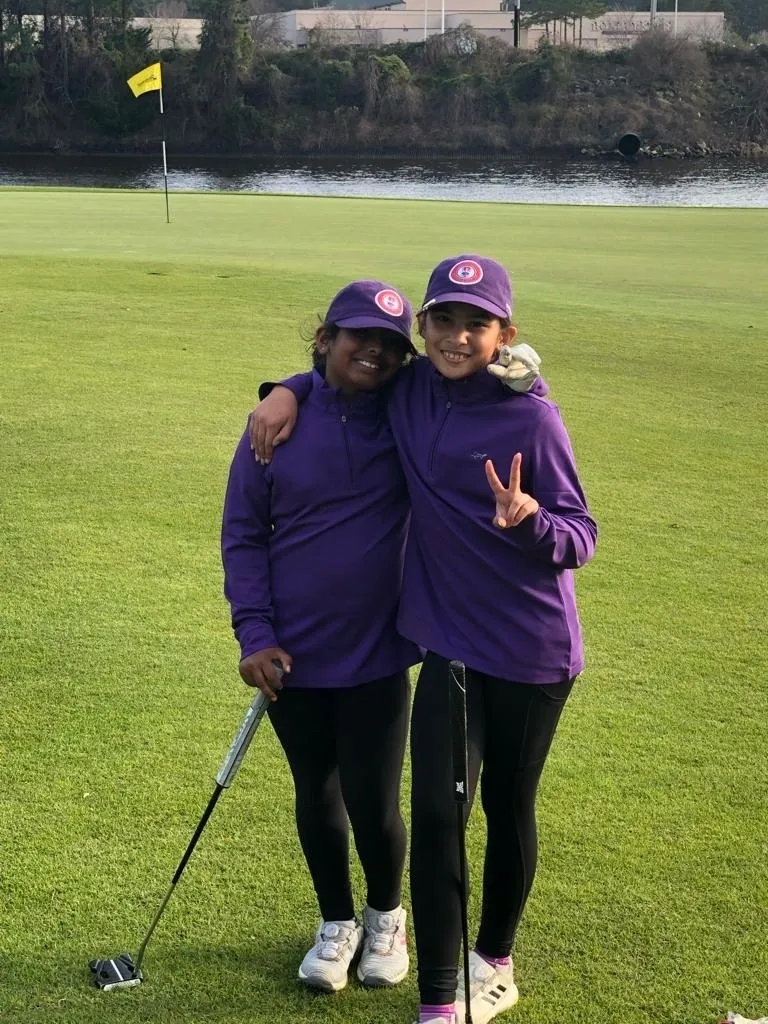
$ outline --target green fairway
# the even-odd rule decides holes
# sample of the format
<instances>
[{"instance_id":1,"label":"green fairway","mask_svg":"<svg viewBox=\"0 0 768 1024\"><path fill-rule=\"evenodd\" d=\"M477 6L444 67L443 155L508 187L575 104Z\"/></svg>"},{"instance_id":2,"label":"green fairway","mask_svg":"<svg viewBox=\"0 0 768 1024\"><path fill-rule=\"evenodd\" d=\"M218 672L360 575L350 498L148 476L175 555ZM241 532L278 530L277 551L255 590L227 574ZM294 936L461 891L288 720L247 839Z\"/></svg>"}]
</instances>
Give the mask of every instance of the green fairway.
<instances>
[{"instance_id":1,"label":"green fairway","mask_svg":"<svg viewBox=\"0 0 768 1024\"><path fill-rule=\"evenodd\" d=\"M589 666L569 703L541 785L539 872L515 950L521 1003L501 1020L526 1024L714 1024L730 1008L755 1017L768 1013L768 754L768 612L766 210L610 209L220 195L172 195L169 226L161 194L0 189L0 1021L28 1024L283 1024L412 1024L417 1000L414 978L393 992L366 992L354 981L337 997L312 996L294 978L316 923L315 901L295 834L289 774L269 724L260 730L235 785L221 800L147 952L144 987L103 994L90 987L87 960L137 949L210 795L217 769L248 703L222 590L218 526L229 463L260 381L307 365L305 334L337 288L357 276L383 277L420 301L430 269L442 257L475 250L504 261L513 273L521 338L534 344L572 436L585 488L601 531L596 560L577 575ZM483 829L478 807L468 831L476 917Z\"/></svg>"}]
</instances>

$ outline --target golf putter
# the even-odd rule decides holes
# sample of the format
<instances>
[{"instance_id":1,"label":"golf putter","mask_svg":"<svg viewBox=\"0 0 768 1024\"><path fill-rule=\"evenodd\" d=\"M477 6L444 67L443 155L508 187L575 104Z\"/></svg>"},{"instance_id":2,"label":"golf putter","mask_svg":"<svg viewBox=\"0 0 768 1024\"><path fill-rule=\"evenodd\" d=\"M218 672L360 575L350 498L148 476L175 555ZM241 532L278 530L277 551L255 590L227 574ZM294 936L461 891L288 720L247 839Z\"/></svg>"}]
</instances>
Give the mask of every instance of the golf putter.
<instances>
[{"instance_id":1,"label":"golf putter","mask_svg":"<svg viewBox=\"0 0 768 1024\"><path fill-rule=\"evenodd\" d=\"M468 929L468 897L464 810L468 802L468 772L466 682L465 664L459 660L451 660L449 669L453 781L457 815L457 835L459 851L461 925L462 929L463 965L465 996L465 1013L464 1024L472 1024Z\"/></svg>"},{"instance_id":2,"label":"golf putter","mask_svg":"<svg viewBox=\"0 0 768 1024\"><path fill-rule=\"evenodd\" d=\"M103 991L139 985L143 980L141 967L147 946L210 816L222 792L231 786L257 729L269 705L269 700L259 689L248 709L240 727L218 772L214 791L209 801L174 875L170 886L142 942L135 959L128 953L123 953L111 959L97 959L90 961L89 966L97 987ZM279 679L283 676L282 663L273 660Z\"/></svg>"}]
</instances>

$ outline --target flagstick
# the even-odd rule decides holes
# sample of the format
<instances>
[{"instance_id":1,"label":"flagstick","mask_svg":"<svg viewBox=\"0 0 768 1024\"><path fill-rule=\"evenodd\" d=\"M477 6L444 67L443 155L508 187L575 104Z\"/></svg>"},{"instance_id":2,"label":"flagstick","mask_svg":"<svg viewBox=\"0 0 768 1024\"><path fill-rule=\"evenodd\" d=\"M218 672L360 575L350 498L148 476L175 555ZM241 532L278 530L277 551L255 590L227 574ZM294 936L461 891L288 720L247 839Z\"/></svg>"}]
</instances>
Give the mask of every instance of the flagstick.
<instances>
[{"instance_id":1,"label":"flagstick","mask_svg":"<svg viewBox=\"0 0 768 1024\"><path fill-rule=\"evenodd\" d=\"M168 189L168 175L167 168L166 145L163 100L162 85L159 90L159 98L162 132L162 145L163 167L165 190L165 198L167 223L170 224Z\"/></svg>"}]
</instances>

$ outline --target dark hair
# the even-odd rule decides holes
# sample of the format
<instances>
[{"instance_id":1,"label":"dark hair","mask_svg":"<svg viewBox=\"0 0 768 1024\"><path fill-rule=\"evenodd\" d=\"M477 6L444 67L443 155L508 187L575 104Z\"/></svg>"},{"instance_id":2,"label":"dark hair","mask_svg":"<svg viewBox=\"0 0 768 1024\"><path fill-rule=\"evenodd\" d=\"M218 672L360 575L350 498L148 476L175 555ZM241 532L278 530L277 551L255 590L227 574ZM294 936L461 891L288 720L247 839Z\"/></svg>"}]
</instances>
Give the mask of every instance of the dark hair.
<instances>
[{"instance_id":1,"label":"dark hair","mask_svg":"<svg viewBox=\"0 0 768 1024\"><path fill-rule=\"evenodd\" d=\"M321 323L315 330L313 335L308 340L308 350L311 356L313 368L324 374L326 363L326 355L318 350L317 345L317 340L322 331L328 341L334 341L338 334L340 329L337 324L329 323Z\"/></svg>"},{"instance_id":2,"label":"dark hair","mask_svg":"<svg viewBox=\"0 0 768 1024\"><path fill-rule=\"evenodd\" d=\"M318 351L317 344L318 337L322 331L327 341L334 341L341 329L336 323L321 323L310 338L305 338L308 342L308 350L311 356L313 368L324 374L326 365L326 354ZM403 346L402 366L406 365L412 357L413 353L404 337Z\"/></svg>"}]
</instances>

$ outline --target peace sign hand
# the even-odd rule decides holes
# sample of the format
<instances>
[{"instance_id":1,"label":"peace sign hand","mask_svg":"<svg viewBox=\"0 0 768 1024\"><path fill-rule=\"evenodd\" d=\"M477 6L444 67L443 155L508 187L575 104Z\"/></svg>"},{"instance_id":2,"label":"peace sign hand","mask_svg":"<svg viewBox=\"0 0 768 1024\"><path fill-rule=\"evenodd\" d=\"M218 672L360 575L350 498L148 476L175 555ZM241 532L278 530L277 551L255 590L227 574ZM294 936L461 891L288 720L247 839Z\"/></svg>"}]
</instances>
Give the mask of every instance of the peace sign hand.
<instances>
[{"instance_id":1,"label":"peace sign hand","mask_svg":"<svg viewBox=\"0 0 768 1024\"><path fill-rule=\"evenodd\" d=\"M510 471L509 486L505 488L498 476L491 460L486 461L485 466L487 479L496 500L496 513L493 524L502 529L518 526L524 519L535 514L540 506L534 497L521 491L521 471L522 455L518 451L513 458Z\"/></svg>"}]
</instances>

